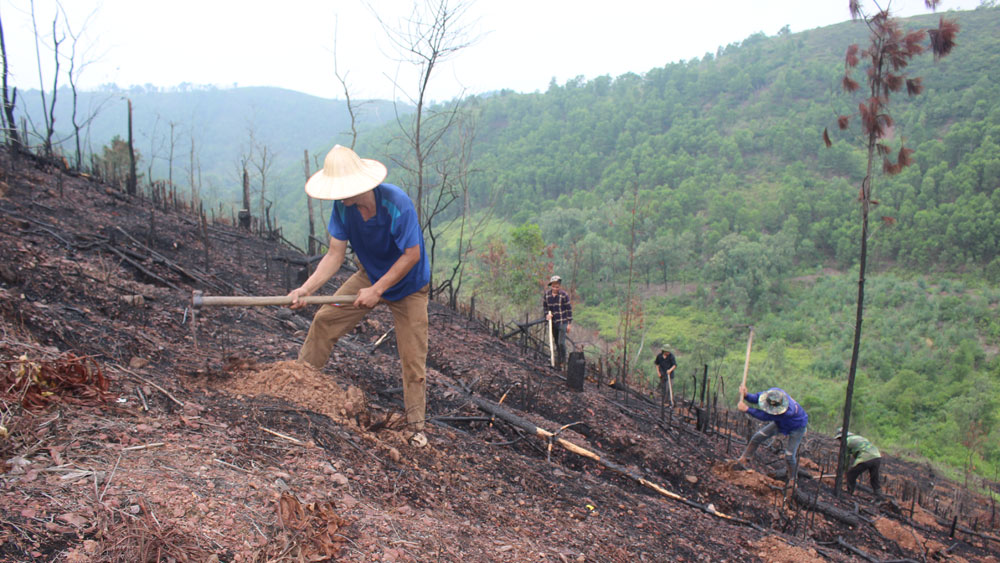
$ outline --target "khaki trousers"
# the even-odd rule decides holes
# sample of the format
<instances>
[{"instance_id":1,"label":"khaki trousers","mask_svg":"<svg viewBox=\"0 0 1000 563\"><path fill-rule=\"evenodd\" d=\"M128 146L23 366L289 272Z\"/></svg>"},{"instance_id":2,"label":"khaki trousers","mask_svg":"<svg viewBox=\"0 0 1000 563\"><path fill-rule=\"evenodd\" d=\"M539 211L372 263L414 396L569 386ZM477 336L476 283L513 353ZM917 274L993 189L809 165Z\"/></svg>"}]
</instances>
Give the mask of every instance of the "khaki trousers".
<instances>
[{"instance_id":1,"label":"khaki trousers","mask_svg":"<svg viewBox=\"0 0 1000 563\"><path fill-rule=\"evenodd\" d=\"M424 427L426 403L426 359L428 347L428 285L420 290L397 301L381 300L391 309L394 319L397 346L401 362L406 419L410 430L421 431ZM299 354L299 359L320 370L327 362L333 347L338 339L353 329L369 311L345 305L341 307L325 304L317 311ZM359 290L372 285L365 271L361 268L336 291L335 295L356 295Z\"/></svg>"}]
</instances>

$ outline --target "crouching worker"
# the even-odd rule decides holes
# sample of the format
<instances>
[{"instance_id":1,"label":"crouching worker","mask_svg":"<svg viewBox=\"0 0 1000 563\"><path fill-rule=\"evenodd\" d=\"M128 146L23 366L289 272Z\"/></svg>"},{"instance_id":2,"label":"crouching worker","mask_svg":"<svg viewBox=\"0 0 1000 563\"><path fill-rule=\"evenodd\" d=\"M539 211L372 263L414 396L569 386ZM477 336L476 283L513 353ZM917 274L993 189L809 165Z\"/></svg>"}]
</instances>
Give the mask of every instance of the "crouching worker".
<instances>
[{"instance_id":1,"label":"crouching worker","mask_svg":"<svg viewBox=\"0 0 1000 563\"><path fill-rule=\"evenodd\" d=\"M846 441L846 457L845 461L847 492L852 495L856 488L858 477L868 470L871 486L876 497L881 498L880 479L879 475L881 462L880 450L867 439L861 436L848 431ZM842 428L838 428L834 439L843 440Z\"/></svg>"},{"instance_id":2,"label":"crouching worker","mask_svg":"<svg viewBox=\"0 0 1000 563\"><path fill-rule=\"evenodd\" d=\"M351 149L337 145L326 156L324 168L309 179L305 188L308 195L315 198L335 201L329 222L329 248L312 275L298 288L290 292L293 309L305 306L299 298L310 295L322 287L342 266L349 243L360 263L359 269L336 291L336 295L357 295L352 307L324 305L317 311L299 354L299 359L319 369L325 365L337 340L353 329L372 308L381 303L386 304L392 312L402 371L404 401L411 445L421 448L427 444L424 428L425 420L426 359L428 347L428 299L430 273L423 237L413 202L400 187L383 182L388 169L378 161L360 158Z\"/></svg>"},{"instance_id":3,"label":"crouching worker","mask_svg":"<svg viewBox=\"0 0 1000 563\"><path fill-rule=\"evenodd\" d=\"M786 482L793 485L797 471L797 450L805 435L808 422L808 416L805 410L783 390L775 387L759 393L748 394L745 386L741 384L739 391L741 399L737 406L738 410L768 423L753 435L744 451L736 463L737 468L745 468L748 460L762 442L779 432L788 437L785 443Z\"/></svg>"}]
</instances>

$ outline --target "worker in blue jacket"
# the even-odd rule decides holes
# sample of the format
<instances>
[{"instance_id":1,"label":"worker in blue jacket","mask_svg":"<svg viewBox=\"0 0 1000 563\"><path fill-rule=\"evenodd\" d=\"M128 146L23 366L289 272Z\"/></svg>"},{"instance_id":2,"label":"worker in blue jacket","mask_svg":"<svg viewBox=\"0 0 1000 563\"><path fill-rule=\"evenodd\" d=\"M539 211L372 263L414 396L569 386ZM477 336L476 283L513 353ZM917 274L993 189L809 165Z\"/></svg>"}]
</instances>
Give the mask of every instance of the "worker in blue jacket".
<instances>
[{"instance_id":1,"label":"worker in blue jacket","mask_svg":"<svg viewBox=\"0 0 1000 563\"><path fill-rule=\"evenodd\" d=\"M736 468L745 468L747 461L761 443L778 432L786 436L784 455L787 469L786 482L792 484L797 473L797 450L805 435L808 422L808 415L804 409L782 389L774 387L759 393L748 393L745 385L739 387L740 399L737 406L739 411L744 412L767 423L752 436L745 450L736 462Z\"/></svg>"}]
</instances>

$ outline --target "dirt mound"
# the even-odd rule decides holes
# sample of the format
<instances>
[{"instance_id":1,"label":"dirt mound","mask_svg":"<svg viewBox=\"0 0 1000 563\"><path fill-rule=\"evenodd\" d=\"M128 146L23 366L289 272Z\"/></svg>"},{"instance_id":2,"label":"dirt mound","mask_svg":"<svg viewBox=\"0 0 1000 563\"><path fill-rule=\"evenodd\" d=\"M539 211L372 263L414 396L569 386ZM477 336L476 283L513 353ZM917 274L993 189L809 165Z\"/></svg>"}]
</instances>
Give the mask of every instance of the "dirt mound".
<instances>
[{"instance_id":1,"label":"dirt mound","mask_svg":"<svg viewBox=\"0 0 1000 563\"><path fill-rule=\"evenodd\" d=\"M911 527L905 526L894 520L884 517L879 517L873 523L874 527L885 537L897 543L900 547L909 552L935 554L943 551L946 547L939 542L927 539L920 533Z\"/></svg>"},{"instance_id":2,"label":"dirt mound","mask_svg":"<svg viewBox=\"0 0 1000 563\"><path fill-rule=\"evenodd\" d=\"M779 496L784 483L769 477L752 469L740 470L734 468L734 464L730 462L716 464L712 469L712 473L717 477L739 487L747 489L755 496L763 500L770 501L775 497Z\"/></svg>"},{"instance_id":3,"label":"dirt mound","mask_svg":"<svg viewBox=\"0 0 1000 563\"><path fill-rule=\"evenodd\" d=\"M283 361L268 365L253 365L240 369L229 379L218 386L219 390L238 396L262 396L267 395L283 399L317 413L324 414L339 423L354 424L359 417L367 412L367 403L364 393L357 387L350 385L342 387L328 375L308 365L294 361Z\"/></svg>"},{"instance_id":4,"label":"dirt mound","mask_svg":"<svg viewBox=\"0 0 1000 563\"><path fill-rule=\"evenodd\" d=\"M913 512L912 517L914 521L924 526L936 529L941 527L934 516L934 515L922 507L918 506L916 508Z\"/></svg>"},{"instance_id":5,"label":"dirt mound","mask_svg":"<svg viewBox=\"0 0 1000 563\"><path fill-rule=\"evenodd\" d=\"M813 549L794 546L789 544L778 536L771 535L751 544L759 558L770 563L822 563L827 561Z\"/></svg>"}]
</instances>

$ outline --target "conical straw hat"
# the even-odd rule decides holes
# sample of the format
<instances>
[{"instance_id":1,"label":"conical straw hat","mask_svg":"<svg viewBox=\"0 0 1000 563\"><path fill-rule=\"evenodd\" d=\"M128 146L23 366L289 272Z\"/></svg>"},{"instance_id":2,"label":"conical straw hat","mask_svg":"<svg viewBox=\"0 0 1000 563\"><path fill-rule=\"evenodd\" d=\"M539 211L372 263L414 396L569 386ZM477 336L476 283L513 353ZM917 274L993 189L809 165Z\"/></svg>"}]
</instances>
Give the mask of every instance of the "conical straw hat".
<instances>
[{"instance_id":1,"label":"conical straw hat","mask_svg":"<svg viewBox=\"0 0 1000 563\"><path fill-rule=\"evenodd\" d=\"M305 191L310 197L326 200L340 200L352 197L373 189L387 177L387 167L380 162L370 159L361 159L352 149L336 144L326 156L323 169L312 175L305 185Z\"/></svg>"}]
</instances>

